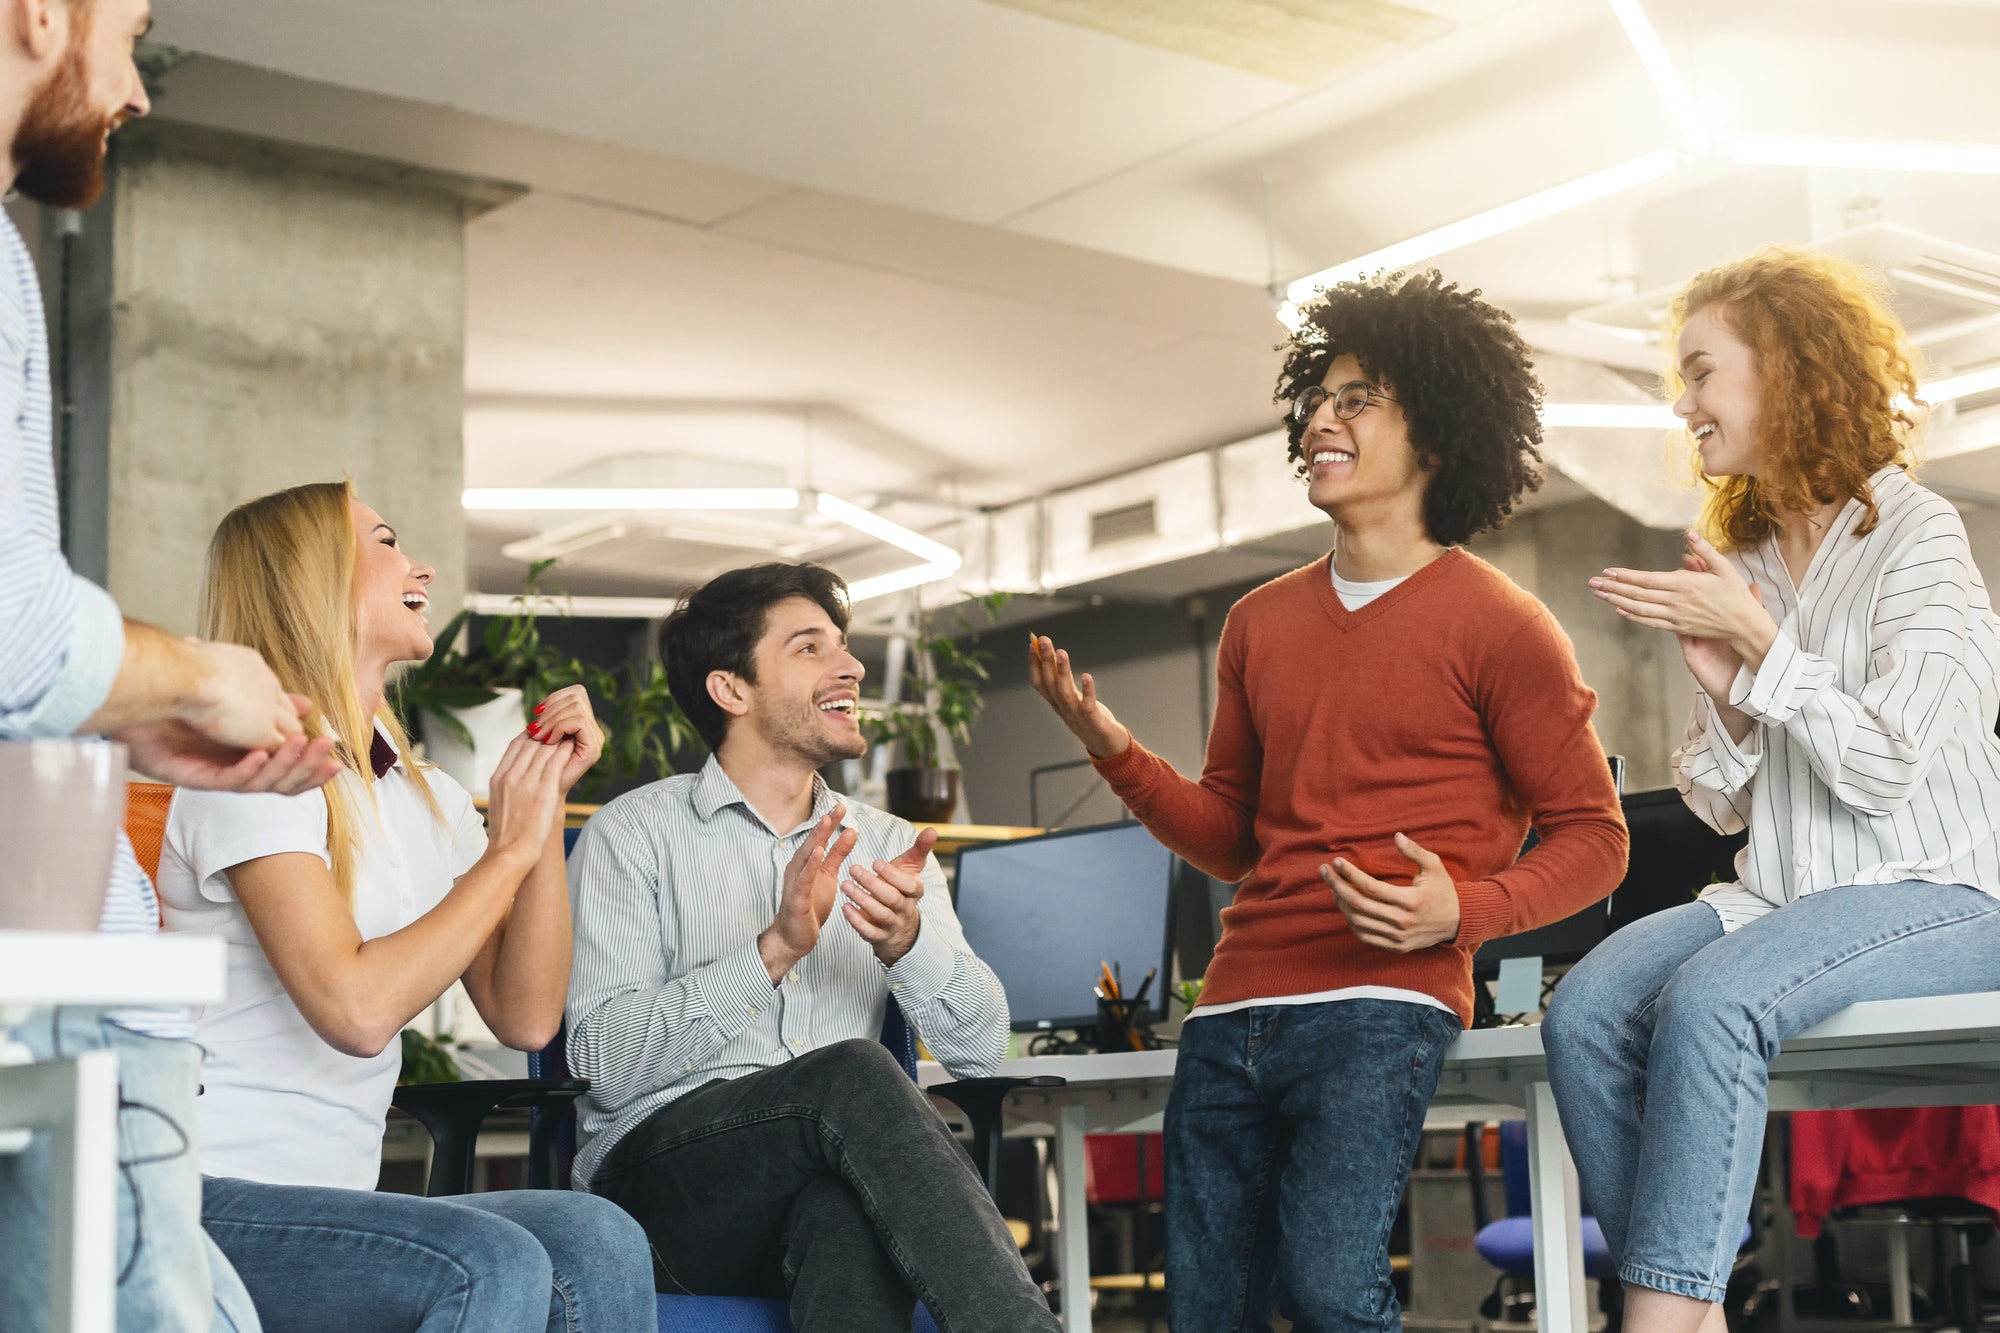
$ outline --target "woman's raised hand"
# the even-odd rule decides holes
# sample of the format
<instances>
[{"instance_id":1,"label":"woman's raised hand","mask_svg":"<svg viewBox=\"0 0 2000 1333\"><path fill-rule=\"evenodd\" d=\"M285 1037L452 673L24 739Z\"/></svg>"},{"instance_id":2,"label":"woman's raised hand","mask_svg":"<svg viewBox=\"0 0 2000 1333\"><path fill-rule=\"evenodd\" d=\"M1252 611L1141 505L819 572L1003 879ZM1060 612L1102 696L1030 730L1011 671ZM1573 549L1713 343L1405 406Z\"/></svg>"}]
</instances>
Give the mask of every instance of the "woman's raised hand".
<instances>
[{"instance_id":1,"label":"woman's raised hand","mask_svg":"<svg viewBox=\"0 0 2000 1333\"><path fill-rule=\"evenodd\" d=\"M545 745L524 732L510 742L490 780L487 819L489 846L506 854L526 858L530 864L539 857L562 810L561 776L573 759L576 747L569 740Z\"/></svg>"},{"instance_id":2,"label":"woman's raised hand","mask_svg":"<svg viewBox=\"0 0 2000 1333\"><path fill-rule=\"evenodd\" d=\"M1094 759L1108 759L1124 752L1131 742L1131 734L1097 698L1093 678L1086 672L1079 681L1074 675L1067 652L1056 648L1048 637L1031 636L1030 682Z\"/></svg>"},{"instance_id":3,"label":"woman's raised hand","mask_svg":"<svg viewBox=\"0 0 2000 1333\"><path fill-rule=\"evenodd\" d=\"M566 687L551 694L536 707L534 719L528 724L527 733L531 739L552 748L561 749L564 742L569 742L568 756L559 779L560 790L565 796L601 756L604 742L602 731L593 714L585 687L579 684Z\"/></svg>"}]
</instances>

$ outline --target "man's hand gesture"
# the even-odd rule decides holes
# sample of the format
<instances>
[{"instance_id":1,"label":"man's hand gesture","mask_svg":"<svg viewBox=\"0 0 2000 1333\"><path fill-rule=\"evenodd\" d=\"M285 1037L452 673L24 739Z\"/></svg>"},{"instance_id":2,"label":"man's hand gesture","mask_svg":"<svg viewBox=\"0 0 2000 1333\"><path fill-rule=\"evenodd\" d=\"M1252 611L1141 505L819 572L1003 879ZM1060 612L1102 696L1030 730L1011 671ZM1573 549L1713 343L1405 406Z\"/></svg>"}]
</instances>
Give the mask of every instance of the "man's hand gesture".
<instances>
[{"instance_id":1,"label":"man's hand gesture","mask_svg":"<svg viewBox=\"0 0 2000 1333\"><path fill-rule=\"evenodd\" d=\"M1413 882L1402 886L1377 880L1342 858L1319 867L1319 875L1332 890L1353 934L1365 944L1399 953L1412 952L1456 939L1460 923L1460 907L1454 879L1437 856L1399 832L1395 838L1397 849L1418 868Z\"/></svg>"},{"instance_id":2,"label":"man's hand gesture","mask_svg":"<svg viewBox=\"0 0 2000 1333\"><path fill-rule=\"evenodd\" d=\"M856 932L869 942L879 961L887 968L899 962L912 949L921 929L920 902L925 891L921 874L938 835L933 827L921 830L910 850L891 860L850 867L848 879L841 887L848 900L843 906L844 913Z\"/></svg>"},{"instance_id":3,"label":"man's hand gesture","mask_svg":"<svg viewBox=\"0 0 2000 1333\"><path fill-rule=\"evenodd\" d=\"M847 808L837 805L823 817L787 865L777 917L758 938L759 951L774 986L780 983L793 967L816 946L821 929L832 912L838 888L840 868L857 843L857 830L839 828Z\"/></svg>"},{"instance_id":4,"label":"man's hand gesture","mask_svg":"<svg viewBox=\"0 0 2000 1333\"><path fill-rule=\"evenodd\" d=\"M1132 735L1097 697L1094 679L1086 672L1078 683L1067 651L1059 649L1046 637L1031 636L1030 684L1045 699L1072 733L1082 742L1088 754L1097 759L1110 759L1123 752L1131 743Z\"/></svg>"}]
</instances>

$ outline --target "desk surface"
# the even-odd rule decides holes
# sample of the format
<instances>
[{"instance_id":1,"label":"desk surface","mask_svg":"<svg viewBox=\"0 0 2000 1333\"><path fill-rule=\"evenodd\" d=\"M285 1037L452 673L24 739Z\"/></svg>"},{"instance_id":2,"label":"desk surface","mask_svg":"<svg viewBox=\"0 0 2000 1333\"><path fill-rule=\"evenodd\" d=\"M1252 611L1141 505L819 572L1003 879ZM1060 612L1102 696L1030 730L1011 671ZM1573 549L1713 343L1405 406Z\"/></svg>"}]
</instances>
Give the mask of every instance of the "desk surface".
<instances>
[{"instance_id":1,"label":"desk surface","mask_svg":"<svg viewBox=\"0 0 2000 1333\"><path fill-rule=\"evenodd\" d=\"M2000 991L1976 994L1860 1003L1786 1043L1770 1067L1772 1110L1943 1105L2000 1102ZM1547 1081L1540 1026L1467 1030L1448 1051L1434 1107L1464 1115L1524 1104L1529 1084ZM1171 1086L1177 1052L1163 1051L1029 1057L1005 1061L995 1073L1005 1076L1060 1075L1069 1087L1017 1094L1016 1114L1075 1101L1099 1102L1128 1092L1135 1102L1151 1102ZM919 1084L927 1088L950 1080L950 1074L928 1061L919 1070ZM1106 1122L1137 1110L1126 1106Z\"/></svg>"},{"instance_id":2,"label":"desk surface","mask_svg":"<svg viewBox=\"0 0 2000 1333\"><path fill-rule=\"evenodd\" d=\"M206 1004L224 999L226 981L226 947L221 938L203 935L104 934L31 930L0 932L0 1006Z\"/></svg>"}]
</instances>

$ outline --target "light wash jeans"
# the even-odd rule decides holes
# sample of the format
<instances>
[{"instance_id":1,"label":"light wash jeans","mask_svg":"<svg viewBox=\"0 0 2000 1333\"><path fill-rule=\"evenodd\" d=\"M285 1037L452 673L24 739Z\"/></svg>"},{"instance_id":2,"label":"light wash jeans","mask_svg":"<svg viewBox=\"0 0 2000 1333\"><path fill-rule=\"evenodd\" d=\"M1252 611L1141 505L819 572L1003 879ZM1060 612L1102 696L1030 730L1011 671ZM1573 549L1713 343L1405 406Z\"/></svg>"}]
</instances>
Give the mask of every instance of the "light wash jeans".
<instances>
[{"instance_id":1,"label":"light wash jeans","mask_svg":"<svg viewBox=\"0 0 2000 1333\"><path fill-rule=\"evenodd\" d=\"M611 1202L590 1195L558 1190L520 1190L437 1198L336 1188L274 1185L211 1177L203 1180L203 1222L253 1293L267 1333L350 1333L364 1328L426 1333L656 1333L653 1255L641 1226Z\"/></svg>"},{"instance_id":2,"label":"light wash jeans","mask_svg":"<svg viewBox=\"0 0 2000 1333\"><path fill-rule=\"evenodd\" d=\"M1697 901L1643 919L1614 934L1576 966L1558 986L1543 1027L1550 1078L1587 1207L1598 1218L1622 1283L1715 1303L1723 1298L1754 1192L1767 1114L1768 1064L1782 1042L1859 1001L1949 995L2000 989L2000 900L1970 887L1913 882L1833 888L1809 895L1725 935L1714 910Z\"/></svg>"},{"instance_id":3,"label":"light wash jeans","mask_svg":"<svg viewBox=\"0 0 2000 1333\"><path fill-rule=\"evenodd\" d=\"M12 1034L40 1059L67 1058L86 1051L109 1050L118 1057L120 1107L117 1328L124 1333L259 1333L259 1319L240 1280L200 1227L201 1181L194 1141L200 1050L192 1042L164 1040L120 1028L92 1007L34 1011ZM0 1156L0 1333L42 1333L48 1322L47 1282L50 1168L47 1135L37 1134L23 1153Z\"/></svg>"}]
</instances>

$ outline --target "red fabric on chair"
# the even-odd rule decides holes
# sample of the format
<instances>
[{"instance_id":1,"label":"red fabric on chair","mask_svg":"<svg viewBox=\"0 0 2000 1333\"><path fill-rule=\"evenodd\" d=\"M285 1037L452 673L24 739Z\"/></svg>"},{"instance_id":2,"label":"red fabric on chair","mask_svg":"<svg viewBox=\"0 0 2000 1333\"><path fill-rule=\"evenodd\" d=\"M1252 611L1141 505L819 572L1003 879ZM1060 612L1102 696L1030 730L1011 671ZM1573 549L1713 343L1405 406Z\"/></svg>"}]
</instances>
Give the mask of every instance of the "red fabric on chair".
<instances>
[{"instance_id":1,"label":"red fabric on chair","mask_svg":"<svg viewBox=\"0 0 2000 1333\"><path fill-rule=\"evenodd\" d=\"M1135 1203L1139 1198L1138 1150L1142 1138L1145 1145L1146 1167L1146 1198L1156 1203L1163 1199L1164 1187L1162 1135L1157 1134L1135 1135L1086 1135L1086 1199L1092 1205Z\"/></svg>"},{"instance_id":2,"label":"red fabric on chair","mask_svg":"<svg viewBox=\"0 0 2000 1333\"><path fill-rule=\"evenodd\" d=\"M1791 1116L1791 1203L1800 1237L1816 1238L1827 1216L1839 1208L1939 1197L1963 1198L2000 1214L2000 1107L1988 1106L1797 1112Z\"/></svg>"}]
</instances>

